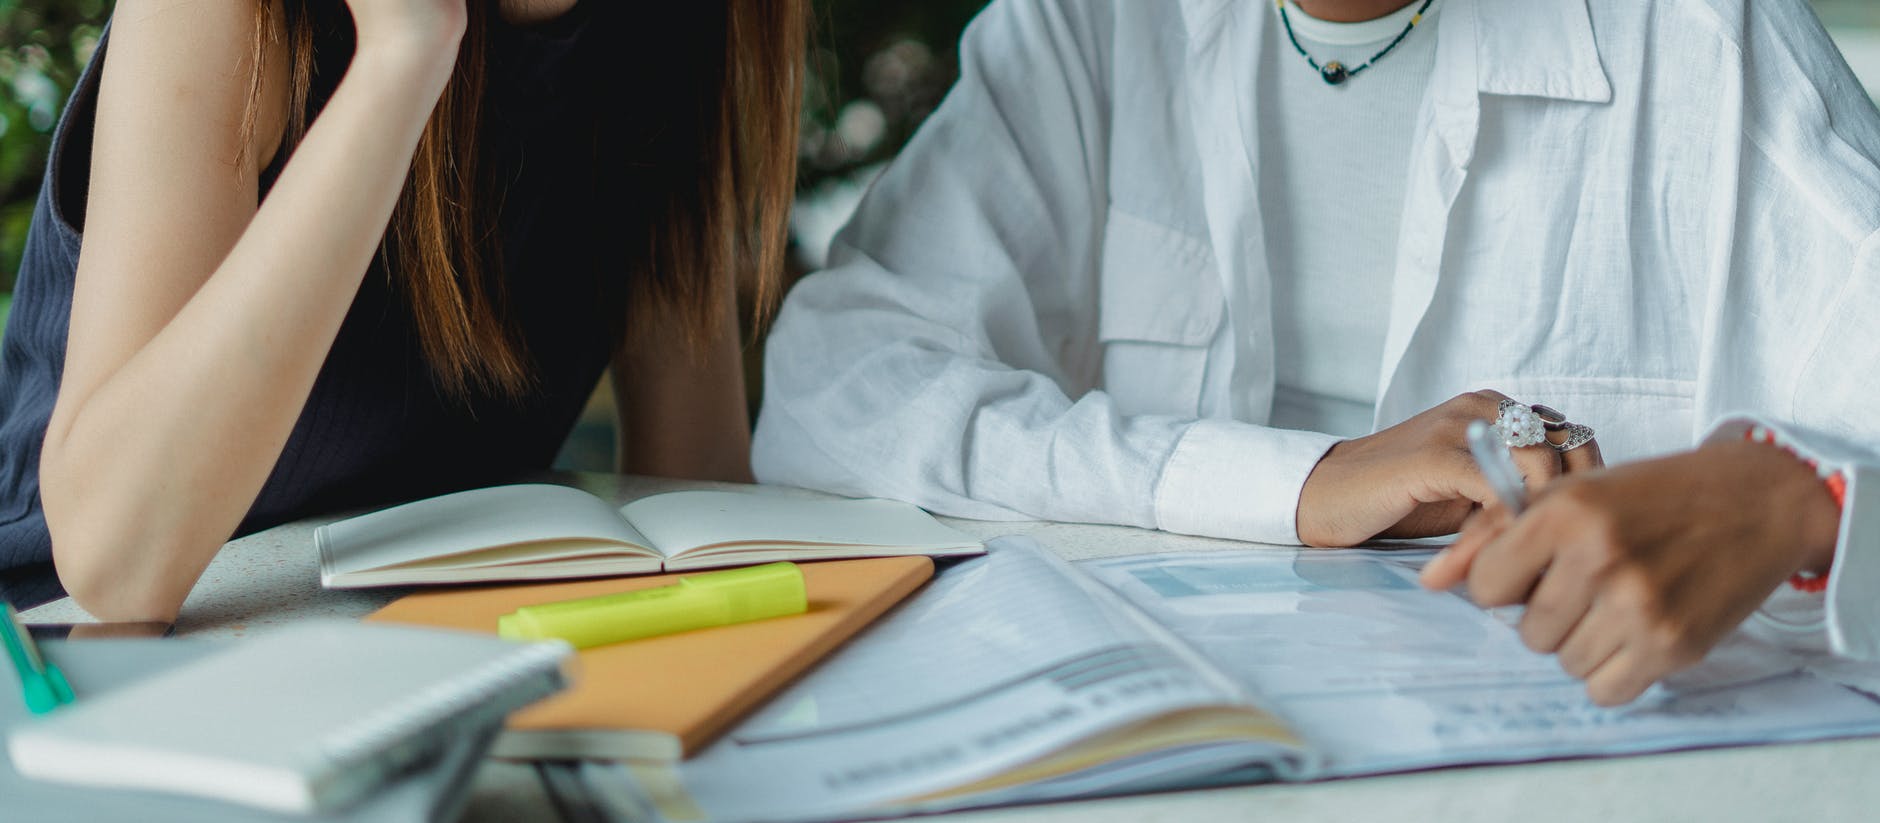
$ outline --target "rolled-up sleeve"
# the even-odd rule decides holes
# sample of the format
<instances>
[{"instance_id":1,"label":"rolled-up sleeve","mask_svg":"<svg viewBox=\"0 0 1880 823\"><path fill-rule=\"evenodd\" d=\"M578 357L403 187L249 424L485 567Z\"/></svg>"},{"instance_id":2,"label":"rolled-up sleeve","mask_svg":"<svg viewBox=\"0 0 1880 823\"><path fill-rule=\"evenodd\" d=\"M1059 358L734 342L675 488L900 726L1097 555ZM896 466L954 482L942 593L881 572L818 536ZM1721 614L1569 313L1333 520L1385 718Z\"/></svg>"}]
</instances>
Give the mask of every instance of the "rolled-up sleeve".
<instances>
[{"instance_id":1,"label":"rolled-up sleeve","mask_svg":"<svg viewBox=\"0 0 1880 823\"><path fill-rule=\"evenodd\" d=\"M1830 649L1843 656L1868 660L1880 660L1880 455L1835 436L1792 424L1779 423L1755 414L1729 415L1710 432L1708 440L1737 440L1756 425L1768 430L1780 444L1795 451L1799 458L1817 464L1824 475L1838 473L1847 481L1837 540L1825 593L1813 596L1782 590L1774 596L1789 612L1817 612Z\"/></svg>"},{"instance_id":2,"label":"rolled-up sleeve","mask_svg":"<svg viewBox=\"0 0 1880 823\"><path fill-rule=\"evenodd\" d=\"M1686 235L1709 248L1703 325L1698 420L1716 421L1706 439L1741 437L1752 425L1762 425L1805 458L1842 473L1849 483L1826 594L1802 594L1781 586L1771 606L1816 613L1835 652L1851 657L1880 660L1880 414L1880 336L1874 333L1880 314L1880 117L1813 14L1801 3L1754 3L1709 18L1715 28L1692 27L1689 34L1729 44L1718 65L1701 73L1714 85L1701 99L1714 115L1709 179L1698 191L1709 198L1705 230Z\"/></svg>"}]
</instances>

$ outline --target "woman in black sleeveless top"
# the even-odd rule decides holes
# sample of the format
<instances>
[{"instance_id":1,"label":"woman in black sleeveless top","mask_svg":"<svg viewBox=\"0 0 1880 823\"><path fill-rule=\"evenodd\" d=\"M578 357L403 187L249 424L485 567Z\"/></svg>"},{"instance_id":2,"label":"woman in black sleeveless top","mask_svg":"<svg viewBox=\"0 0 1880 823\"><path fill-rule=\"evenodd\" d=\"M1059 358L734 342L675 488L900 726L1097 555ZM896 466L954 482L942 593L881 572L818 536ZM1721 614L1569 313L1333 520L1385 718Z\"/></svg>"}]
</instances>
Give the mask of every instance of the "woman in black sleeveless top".
<instances>
[{"instance_id":1,"label":"woman in black sleeveless top","mask_svg":"<svg viewBox=\"0 0 1880 823\"><path fill-rule=\"evenodd\" d=\"M121 7L62 117L19 277L0 364L0 596L26 606L68 590L100 619L170 619L224 540L314 511L435 494L546 468L606 366L619 376L625 468L641 473L747 479L748 436L738 359L735 275L757 275L760 310L773 290L791 188L805 14L800 0L638 4L569 0L260 0L244 3L155 2Z\"/></svg>"}]
</instances>

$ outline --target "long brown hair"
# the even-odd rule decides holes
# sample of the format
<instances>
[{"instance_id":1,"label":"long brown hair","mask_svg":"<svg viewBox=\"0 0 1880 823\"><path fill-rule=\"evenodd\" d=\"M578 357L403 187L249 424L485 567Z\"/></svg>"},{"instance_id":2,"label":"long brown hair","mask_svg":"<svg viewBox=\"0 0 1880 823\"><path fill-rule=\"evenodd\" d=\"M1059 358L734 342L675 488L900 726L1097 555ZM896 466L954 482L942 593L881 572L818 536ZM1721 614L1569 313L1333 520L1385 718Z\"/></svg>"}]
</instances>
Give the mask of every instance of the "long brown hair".
<instances>
[{"instance_id":1,"label":"long brown hair","mask_svg":"<svg viewBox=\"0 0 1880 823\"><path fill-rule=\"evenodd\" d=\"M649 82L667 88L646 118L657 122L659 174L634 176L658 189L636 193L640 207L619 212L647 222L624 251L618 277L630 277L630 325L638 342L678 339L694 354L728 322L722 307L735 299L741 278L750 278L753 321L762 322L777 301L792 199L809 14L806 0L686 0L648 14L652 60L665 63L661 76L617 78L621 86ZM411 169L383 240L381 259L396 261L392 275L414 318L418 340L439 388L461 398L476 389L516 397L529 389L533 373L525 345L505 320L495 219L502 195L482 173L479 140L487 82L486 51L499 0L467 0L468 24L454 72L418 142ZM284 31L289 59L289 122L280 152L298 144L337 77L318 77L321 66L344 66L351 52L351 22L342 0L264 0L253 43L256 72L245 129L252 129L261 90L260 69L269 40ZM626 138L607 131L621 119L598 116L596 142ZM618 0L583 0L597 16L618 11Z\"/></svg>"}]
</instances>

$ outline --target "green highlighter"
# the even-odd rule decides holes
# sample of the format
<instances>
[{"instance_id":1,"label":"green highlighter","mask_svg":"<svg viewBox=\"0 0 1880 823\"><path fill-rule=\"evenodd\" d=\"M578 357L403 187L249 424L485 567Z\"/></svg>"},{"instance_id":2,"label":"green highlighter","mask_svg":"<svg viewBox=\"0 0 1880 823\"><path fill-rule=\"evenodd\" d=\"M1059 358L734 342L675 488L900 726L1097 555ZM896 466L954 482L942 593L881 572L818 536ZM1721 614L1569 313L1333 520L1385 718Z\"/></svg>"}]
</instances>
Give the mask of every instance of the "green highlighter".
<instances>
[{"instance_id":1,"label":"green highlighter","mask_svg":"<svg viewBox=\"0 0 1880 823\"><path fill-rule=\"evenodd\" d=\"M561 639L580 649L700 629L804 613L808 606L802 572L794 563L778 563L686 576L673 585L525 607L498 618L498 634L505 638L521 640Z\"/></svg>"},{"instance_id":2,"label":"green highlighter","mask_svg":"<svg viewBox=\"0 0 1880 823\"><path fill-rule=\"evenodd\" d=\"M20 682L25 704L31 713L43 715L74 700L74 695L62 672L57 666L46 662L11 604L0 604L5 619L0 622L0 642L4 643L7 653Z\"/></svg>"}]
</instances>

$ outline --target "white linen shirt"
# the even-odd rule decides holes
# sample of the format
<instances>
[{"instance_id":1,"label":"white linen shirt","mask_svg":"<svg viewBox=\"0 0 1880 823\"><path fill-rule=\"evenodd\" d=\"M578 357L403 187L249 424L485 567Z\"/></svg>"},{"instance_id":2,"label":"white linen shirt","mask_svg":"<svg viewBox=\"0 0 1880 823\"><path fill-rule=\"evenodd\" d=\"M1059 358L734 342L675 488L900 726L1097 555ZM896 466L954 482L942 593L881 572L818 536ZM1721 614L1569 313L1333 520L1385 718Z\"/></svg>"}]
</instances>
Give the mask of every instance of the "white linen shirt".
<instances>
[{"instance_id":1,"label":"white linen shirt","mask_svg":"<svg viewBox=\"0 0 1880 823\"><path fill-rule=\"evenodd\" d=\"M794 288L770 336L765 400L752 456L760 480L904 500L964 517L1113 523L1264 542L1293 543L1299 489L1334 437L1266 427L1274 389L1272 294L1259 197L1258 48L1274 18L1261 0L998 0L976 19L962 43L960 84L878 181L832 249L830 267ZM1853 482L1827 601L1830 640L1845 655L1880 657L1880 341L1880 117L1803 0L1449 0L1435 22L1438 54L1411 151L1374 424L1383 429L1464 391L1485 388L1553 406L1598 429L1604 453L1615 462L1686 448L1734 411L1776 422L1850 466Z\"/></svg>"}]
</instances>

